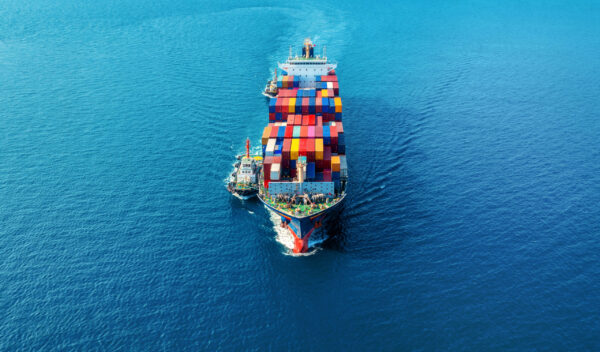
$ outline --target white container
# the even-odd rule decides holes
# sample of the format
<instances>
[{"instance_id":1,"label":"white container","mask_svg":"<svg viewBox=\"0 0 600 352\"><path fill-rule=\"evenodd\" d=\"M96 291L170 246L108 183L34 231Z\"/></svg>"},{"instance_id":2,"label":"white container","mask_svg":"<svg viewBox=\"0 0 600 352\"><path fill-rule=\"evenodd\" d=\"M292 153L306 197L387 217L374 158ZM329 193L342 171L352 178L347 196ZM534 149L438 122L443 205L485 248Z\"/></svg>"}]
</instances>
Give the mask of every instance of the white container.
<instances>
[{"instance_id":1,"label":"white container","mask_svg":"<svg viewBox=\"0 0 600 352\"><path fill-rule=\"evenodd\" d=\"M333 89L333 82L326 82L327 84L327 89Z\"/></svg>"},{"instance_id":2,"label":"white container","mask_svg":"<svg viewBox=\"0 0 600 352\"><path fill-rule=\"evenodd\" d=\"M275 163L271 165L270 174L270 179L273 180L279 180L280 178L280 173L281 167L280 163Z\"/></svg>"},{"instance_id":3,"label":"white container","mask_svg":"<svg viewBox=\"0 0 600 352\"><path fill-rule=\"evenodd\" d=\"M275 147L276 143L276 139L272 138L274 139L269 139L265 152L265 155L268 156L273 156L274 154Z\"/></svg>"}]
</instances>

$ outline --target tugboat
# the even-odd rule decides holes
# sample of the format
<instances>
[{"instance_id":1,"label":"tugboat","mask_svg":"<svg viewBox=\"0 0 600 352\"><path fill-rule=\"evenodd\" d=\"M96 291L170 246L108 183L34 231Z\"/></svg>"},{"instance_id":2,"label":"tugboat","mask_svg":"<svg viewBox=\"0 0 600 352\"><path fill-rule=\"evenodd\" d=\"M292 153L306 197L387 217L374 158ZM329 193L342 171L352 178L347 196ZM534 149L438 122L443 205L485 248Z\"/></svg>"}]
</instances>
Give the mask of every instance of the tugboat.
<instances>
[{"instance_id":1,"label":"tugboat","mask_svg":"<svg viewBox=\"0 0 600 352\"><path fill-rule=\"evenodd\" d=\"M236 157L239 161L235 165L235 170L231 175L230 180L227 186L228 191L237 197L243 200L249 199L257 195L259 190L258 177L262 167L262 156L250 156L250 142L247 138L246 145L246 155Z\"/></svg>"},{"instance_id":2,"label":"tugboat","mask_svg":"<svg viewBox=\"0 0 600 352\"><path fill-rule=\"evenodd\" d=\"M277 70L275 69L273 78L272 80L268 80L264 90L263 90L262 94L267 98L272 98L276 97L278 93L277 80Z\"/></svg>"}]
</instances>

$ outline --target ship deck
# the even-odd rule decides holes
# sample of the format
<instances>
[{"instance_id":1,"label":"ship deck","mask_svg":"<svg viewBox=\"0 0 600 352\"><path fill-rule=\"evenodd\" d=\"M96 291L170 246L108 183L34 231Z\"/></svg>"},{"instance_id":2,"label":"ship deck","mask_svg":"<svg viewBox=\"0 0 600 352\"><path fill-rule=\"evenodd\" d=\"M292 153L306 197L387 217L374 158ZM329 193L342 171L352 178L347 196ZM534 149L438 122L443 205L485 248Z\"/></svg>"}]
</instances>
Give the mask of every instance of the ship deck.
<instances>
[{"instance_id":1,"label":"ship deck","mask_svg":"<svg viewBox=\"0 0 600 352\"><path fill-rule=\"evenodd\" d=\"M330 208L340 202L343 198L343 196L327 198L322 202L313 204L295 204L288 202L278 200L274 197L262 194L260 196L261 200L273 208L296 217L304 217L314 215Z\"/></svg>"}]
</instances>

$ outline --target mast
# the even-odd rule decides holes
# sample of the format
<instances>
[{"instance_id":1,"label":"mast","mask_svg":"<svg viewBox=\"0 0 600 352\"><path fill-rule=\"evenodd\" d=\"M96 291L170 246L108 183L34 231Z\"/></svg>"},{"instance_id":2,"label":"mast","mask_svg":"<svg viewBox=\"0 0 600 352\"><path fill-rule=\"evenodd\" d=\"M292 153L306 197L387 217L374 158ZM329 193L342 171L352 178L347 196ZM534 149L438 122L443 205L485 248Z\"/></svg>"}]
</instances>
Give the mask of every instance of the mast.
<instances>
[{"instance_id":1,"label":"mast","mask_svg":"<svg viewBox=\"0 0 600 352\"><path fill-rule=\"evenodd\" d=\"M247 138L246 145L246 158L249 158L250 142L249 138Z\"/></svg>"}]
</instances>

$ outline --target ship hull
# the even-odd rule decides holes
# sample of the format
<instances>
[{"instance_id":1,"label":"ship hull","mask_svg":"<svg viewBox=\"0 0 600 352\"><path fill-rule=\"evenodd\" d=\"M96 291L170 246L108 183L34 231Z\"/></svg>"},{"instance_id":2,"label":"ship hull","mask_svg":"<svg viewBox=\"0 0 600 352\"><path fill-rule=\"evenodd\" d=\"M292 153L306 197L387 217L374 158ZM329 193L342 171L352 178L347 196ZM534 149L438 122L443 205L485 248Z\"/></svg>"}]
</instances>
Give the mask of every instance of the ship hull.
<instances>
[{"instance_id":1,"label":"ship hull","mask_svg":"<svg viewBox=\"0 0 600 352\"><path fill-rule=\"evenodd\" d=\"M294 244L293 253L304 253L308 251L309 247L308 243L315 230L323 226L325 222L334 220L345 198L345 197L340 200L334 205L318 213L303 217L296 217L273 207L260 197L258 197L269 210L277 214L281 219L282 228L283 226L290 232L294 239Z\"/></svg>"}]
</instances>

